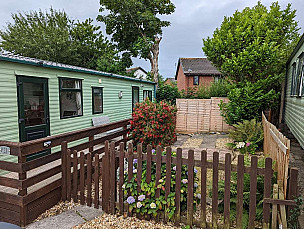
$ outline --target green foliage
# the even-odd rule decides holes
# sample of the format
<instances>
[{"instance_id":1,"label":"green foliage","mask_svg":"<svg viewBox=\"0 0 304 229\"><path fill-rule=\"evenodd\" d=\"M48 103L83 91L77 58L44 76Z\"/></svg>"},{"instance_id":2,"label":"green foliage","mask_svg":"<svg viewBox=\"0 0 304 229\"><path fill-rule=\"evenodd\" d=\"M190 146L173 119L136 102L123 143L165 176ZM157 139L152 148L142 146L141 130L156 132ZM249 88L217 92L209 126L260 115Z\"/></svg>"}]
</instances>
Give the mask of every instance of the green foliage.
<instances>
[{"instance_id":1,"label":"green foliage","mask_svg":"<svg viewBox=\"0 0 304 229\"><path fill-rule=\"evenodd\" d=\"M107 34L112 35L112 39L117 45L119 51L131 53L133 57L139 57L150 61L154 81L157 82L158 70L158 66L159 44L161 40L162 32L162 28L170 25L170 21L161 20L159 16L162 15L169 15L174 12L175 8L174 4L169 0L153 0L147 1L135 0L131 1L123 0L117 0L113 1L105 0L100 0L100 11L102 14L98 16L97 20L105 23Z\"/></svg>"},{"instance_id":2,"label":"green foliage","mask_svg":"<svg viewBox=\"0 0 304 229\"><path fill-rule=\"evenodd\" d=\"M288 218L288 228L293 229L298 229L299 227L298 218L301 214L301 213L304 209L302 206L303 206L304 200L303 202L303 197L299 196L300 197L295 198L296 206L290 210L290 216Z\"/></svg>"},{"instance_id":3,"label":"green foliage","mask_svg":"<svg viewBox=\"0 0 304 229\"><path fill-rule=\"evenodd\" d=\"M270 77L268 78L259 80L255 83L250 82L246 82L237 84L235 88L231 89L228 94L229 102L220 104L221 113L227 123L231 125L244 120L248 120L255 119L260 121L261 117L262 111L273 108L275 108L278 104L280 93L270 88L275 84L279 84L281 77Z\"/></svg>"},{"instance_id":4,"label":"green foliage","mask_svg":"<svg viewBox=\"0 0 304 229\"><path fill-rule=\"evenodd\" d=\"M198 87L189 87L187 91L183 90L181 92L181 96L182 98L193 99L209 99L212 97L226 97L233 86L233 85L226 80L221 80L214 82L207 86L202 85Z\"/></svg>"},{"instance_id":5,"label":"green foliage","mask_svg":"<svg viewBox=\"0 0 304 229\"><path fill-rule=\"evenodd\" d=\"M175 199L176 167L173 163L171 166L171 181L170 192L166 201L165 196L166 167L165 163L161 164L161 178L159 182L158 186L156 186L156 163L152 161L151 174L151 182L149 183L146 182L146 172L147 162L143 161L142 165L142 169L141 186L140 192L137 191L137 161L138 160L134 159L133 164L133 175L132 180L128 181L127 171L125 171L124 183L123 187L124 189L124 198L127 203L134 202L129 205L129 212L134 212L138 213L142 215L152 215L156 216L160 212L165 212L170 219L174 216L176 208L175 203ZM182 166L181 183L181 212L185 211L187 206L187 198L188 176L188 171L187 166ZM193 204L195 210L197 205L200 201L200 195L197 191L198 184L197 171L198 170L194 169L194 199ZM155 197L157 187L160 189L160 197L158 198ZM167 152L162 152L162 155L165 156ZM171 156L176 156L174 151ZM131 201L133 196L135 202ZM153 149L153 155L155 152Z\"/></svg>"},{"instance_id":6,"label":"green foliage","mask_svg":"<svg viewBox=\"0 0 304 229\"><path fill-rule=\"evenodd\" d=\"M5 30L0 31L0 36L2 40L0 46L4 50L9 51L15 54L46 60L83 67L116 73L122 72L127 67L131 66L132 62L130 56L124 55L121 58L114 45L109 42L103 35L99 26L95 26L92 19L88 19L82 22L71 20L64 11L57 11L51 8L47 12L40 11L42 10L12 14L13 23L8 23Z\"/></svg>"},{"instance_id":7,"label":"green foliage","mask_svg":"<svg viewBox=\"0 0 304 229\"><path fill-rule=\"evenodd\" d=\"M247 228L248 224L249 209L250 191L250 175L246 173L244 175L243 205L243 228ZM256 220L261 222L263 215L263 209L264 187L264 176L257 176L257 183L256 206ZM234 222L236 219L236 214L237 192L237 175L236 171L231 173L230 204L230 219ZM218 185L219 200L224 200L225 181L220 179ZM258 168L265 168L265 159L263 158L258 160ZM245 154L244 163L245 166L250 166L250 156L246 155ZM222 213L224 212L224 201L221 201L219 205L219 212ZM273 185L276 181L275 174L272 178ZM212 187L210 187L209 196L213 197L212 196Z\"/></svg>"},{"instance_id":8,"label":"green foliage","mask_svg":"<svg viewBox=\"0 0 304 229\"><path fill-rule=\"evenodd\" d=\"M220 27L215 30L211 38L203 39L203 51L211 62L226 76L231 80L238 82L248 81L252 82L256 82L260 79L266 78L270 75L278 75L284 72L286 61L294 48L299 38L299 29L297 21L295 21L296 11L291 9L291 4L289 4L282 10L278 2L274 2L268 10L260 1L252 8L246 7L244 10L235 12L232 17L225 17Z\"/></svg>"},{"instance_id":9,"label":"green foliage","mask_svg":"<svg viewBox=\"0 0 304 229\"><path fill-rule=\"evenodd\" d=\"M162 101L166 101L171 103L172 104L176 104L176 99L181 97L180 93L177 87L169 84L164 84L166 85L159 85L159 86L156 93L156 99L158 102Z\"/></svg>"},{"instance_id":10,"label":"green foliage","mask_svg":"<svg viewBox=\"0 0 304 229\"><path fill-rule=\"evenodd\" d=\"M143 145L144 150L149 143L155 148L158 144L164 147L173 144L175 137L176 137L175 132L176 123L175 122L176 107L171 105L164 101L158 103L152 102L148 99L147 99L141 103L137 103L132 114L131 126L130 137L134 142L135 144L140 143L144 144Z\"/></svg>"},{"instance_id":11,"label":"green foliage","mask_svg":"<svg viewBox=\"0 0 304 229\"><path fill-rule=\"evenodd\" d=\"M237 122L239 123L233 125L234 129L230 130L229 131L229 136L234 140L233 147L238 149L243 153L249 153L254 154L256 149L259 147L261 148L263 143L263 127L261 122L258 122L254 119L250 120L245 120L242 122Z\"/></svg>"}]
</instances>

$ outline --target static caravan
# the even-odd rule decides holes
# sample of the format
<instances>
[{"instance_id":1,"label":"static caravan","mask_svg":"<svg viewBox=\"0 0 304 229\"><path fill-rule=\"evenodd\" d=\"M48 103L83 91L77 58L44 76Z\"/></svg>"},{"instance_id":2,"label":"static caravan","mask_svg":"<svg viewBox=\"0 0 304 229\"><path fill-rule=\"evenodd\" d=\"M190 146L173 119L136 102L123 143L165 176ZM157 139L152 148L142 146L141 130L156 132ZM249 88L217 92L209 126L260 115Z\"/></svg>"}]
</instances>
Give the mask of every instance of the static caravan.
<instances>
[{"instance_id":1,"label":"static caravan","mask_svg":"<svg viewBox=\"0 0 304 229\"><path fill-rule=\"evenodd\" d=\"M280 119L285 123L286 123L292 133L298 141L303 149L304 147L304 92L304 33L300 40L287 62L286 71L285 85L285 89L283 92L284 100L284 106L282 106Z\"/></svg>"},{"instance_id":2,"label":"static caravan","mask_svg":"<svg viewBox=\"0 0 304 229\"><path fill-rule=\"evenodd\" d=\"M132 117L132 109L136 103L148 97L152 100L155 95L155 83L149 81L113 74L98 71L69 65L12 55L4 54L0 54L0 140L18 142L22 142L81 129L92 126L92 118L100 116L107 116L112 122ZM16 157L0 153L1 160L14 161Z\"/></svg>"}]
</instances>

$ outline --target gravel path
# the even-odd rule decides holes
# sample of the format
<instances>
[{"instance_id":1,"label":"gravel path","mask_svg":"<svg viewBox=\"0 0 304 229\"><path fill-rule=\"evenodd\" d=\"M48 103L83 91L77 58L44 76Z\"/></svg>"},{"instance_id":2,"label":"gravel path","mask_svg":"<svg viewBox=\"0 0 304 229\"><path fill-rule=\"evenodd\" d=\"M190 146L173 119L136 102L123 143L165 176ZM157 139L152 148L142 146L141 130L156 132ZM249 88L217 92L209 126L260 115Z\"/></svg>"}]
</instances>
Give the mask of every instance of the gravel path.
<instances>
[{"instance_id":1,"label":"gravel path","mask_svg":"<svg viewBox=\"0 0 304 229\"><path fill-rule=\"evenodd\" d=\"M85 223L77 226L73 227L73 229L89 229L93 228L108 229L123 229L127 228L132 229L164 229L171 229L180 228L182 227L177 227L170 224L157 223L154 221L141 220L134 217L127 217L114 215L104 214L103 215Z\"/></svg>"}]
</instances>

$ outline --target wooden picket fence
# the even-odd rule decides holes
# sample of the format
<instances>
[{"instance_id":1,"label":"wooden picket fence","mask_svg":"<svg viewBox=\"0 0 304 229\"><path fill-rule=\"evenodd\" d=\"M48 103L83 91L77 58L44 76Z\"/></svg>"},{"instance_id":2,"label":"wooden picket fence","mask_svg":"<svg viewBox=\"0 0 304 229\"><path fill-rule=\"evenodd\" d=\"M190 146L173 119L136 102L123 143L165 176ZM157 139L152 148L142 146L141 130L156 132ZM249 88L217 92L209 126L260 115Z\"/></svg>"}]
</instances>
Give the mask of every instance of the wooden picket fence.
<instances>
[{"instance_id":1,"label":"wooden picket fence","mask_svg":"<svg viewBox=\"0 0 304 229\"><path fill-rule=\"evenodd\" d=\"M283 186L284 196L286 199L287 192L287 188L288 172L289 164L290 144L290 140L286 137L271 123L270 123L262 112L262 119L264 134L264 144L263 148L264 150L264 154L272 159L275 163L275 170L277 173L277 180L283 182Z\"/></svg>"},{"instance_id":2,"label":"wooden picket fence","mask_svg":"<svg viewBox=\"0 0 304 229\"><path fill-rule=\"evenodd\" d=\"M224 171L225 188L224 193L224 227L228 229L233 224L230 220L230 200L231 172L237 172L237 179L236 228L242 228L243 206L244 174L250 174L250 190L249 219L248 228L255 228L257 180L258 176L264 176L263 228L269 228L271 217L271 205L276 206L285 206L289 205L294 206L295 202L291 200L285 200L273 199L271 195L273 170L271 158L266 158L265 168L258 168L258 159L255 155L251 157L251 167L244 166L244 155L238 155L237 165L232 164L231 154L226 154L224 163L219 162L219 152L213 152L212 161L207 161L207 153L204 149L200 155L200 159L194 159L194 150L189 150L186 157L182 157L182 148L177 148L176 157L172 156L172 148L166 147L166 155L162 156L163 149L160 147L156 147L156 154L152 154L152 147L148 145L146 154L142 152L142 146L138 144L136 154L133 149L133 145L129 143L127 152L124 143L120 143L119 149L116 148L114 143L105 142L105 153L103 156L96 154L89 153L85 155L83 152L72 151L67 148L64 152L62 173L63 172L62 196L63 200L80 200L80 203L97 208L101 207L105 212L113 214L118 213L123 214L128 211L128 206L125 201L123 186L125 177L124 173L126 160L128 164L127 169L127 178L129 182L133 176L133 160L137 158L137 177L138 191L140 191L140 186L142 179L142 164L146 160L146 182L151 183L151 172L152 162L156 165L156 187L161 177L161 165L166 163L165 194L166 200L171 191L171 164L176 164L175 187L175 204L176 208L174 220L175 224L185 223L191 226L195 225L204 228L217 228L219 215L218 210L218 193L219 171ZM193 200L194 196L194 167L198 167L202 170L200 180L201 192L200 219L194 218ZM186 213L181 211L181 173L183 164L187 166L188 172L187 201L187 208ZM207 169L212 169L212 219L209 223L206 218L207 212ZM289 187L289 196L293 197L297 195L297 169L291 169ZM156 198L160 196L161 192L160 188L156 188L156 193ZM164 215L165 222L168 217ZM132 215L129 211L128 215Z\"/></svg>"}]
</instances>

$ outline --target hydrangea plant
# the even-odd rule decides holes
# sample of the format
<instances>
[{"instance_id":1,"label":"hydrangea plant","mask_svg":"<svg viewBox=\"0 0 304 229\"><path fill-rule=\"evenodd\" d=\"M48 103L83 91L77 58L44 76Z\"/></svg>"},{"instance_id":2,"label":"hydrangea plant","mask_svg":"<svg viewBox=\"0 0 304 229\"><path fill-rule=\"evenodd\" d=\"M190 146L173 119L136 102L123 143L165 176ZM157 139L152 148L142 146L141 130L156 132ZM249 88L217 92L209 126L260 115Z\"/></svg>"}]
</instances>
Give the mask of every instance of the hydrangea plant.
<instances>
[{"instance_id":1,"label":"hydrangea plant","mask_svg":"<svg viewBox=\"0 0 304 229\"><path fill-rule=\"evenodd\" d=\"M161 171L161 178L157 187L156 187L156 163L152 161L151 172L151 182L149 183L146 182L146 161L143 161L142 166L141 192L137 192L137 172L134 172L137 168L137 161L138 160L134 159L133 163L133 176L129 183L128 180L128 175L125 171L124 183L123 185L125 202L129 204L129 212L135 212L143 215L147 214L156 216L158 212L165 211L169 219L171 219L175 213L176 208L175 203L175 185L176 181L175 177L176 173L176 167L173 163L171 166L171 183L170 192L166 201L165 198L165 193L166 171L166 164L162 162ZM185 211L187 206L188 171L187 166L183 165L182 167L181 182L181 212ZM194 202L193 200L194 209L196 209L197 204L199 204L201 196L198 192L198 184L197 169L194 169ZM158 187L160 190L160 197L157 199L155 195ZM176 152L172 152L172 156L176 156ZM166 156L166 151L161 154ZM155 154L155 150L151 153Z\"/></svg>"}]
</instances>

